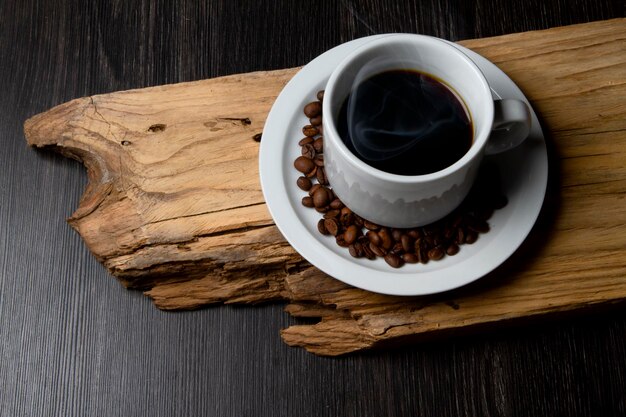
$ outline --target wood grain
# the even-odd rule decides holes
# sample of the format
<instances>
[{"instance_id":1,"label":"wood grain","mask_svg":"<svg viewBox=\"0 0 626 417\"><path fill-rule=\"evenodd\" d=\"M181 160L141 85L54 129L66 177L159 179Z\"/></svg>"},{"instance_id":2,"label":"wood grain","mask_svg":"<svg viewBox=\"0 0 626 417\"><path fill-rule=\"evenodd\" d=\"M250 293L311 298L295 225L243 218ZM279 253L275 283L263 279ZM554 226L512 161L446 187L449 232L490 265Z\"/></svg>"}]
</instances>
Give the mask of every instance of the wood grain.
<instances>
[{"instance_id":1,"label":"wood grain","mask_svg":"<svg viewBox=\"0 0 626 417\"><path fill-rule=\"evenodd\" d=\"M298 317L321 317L320 323L291 326L282 332L285 342L324 355L335 355L376 347L418 336L427 336L533 316L619 302L626 297L625 231L626 151L626 20L616 20L461 42L499 65L523 89L540 116L551 148L551 185L543 216L524 247L512 260L478 285L438 297L408 299L371 294L337 282L308 265L280 236L265 208L258 182L257 145L251 137L260 131L273 100L297 69L253 73L82 98L62 105L26 121L25 132L31 146L51 147L86 164L90 182L78 208L69 220L98 259L129 288L144 289L161 309L189 309L212 303L252 303L280 299L290 301L286 311Z\"/></svg>"}]
</instances>

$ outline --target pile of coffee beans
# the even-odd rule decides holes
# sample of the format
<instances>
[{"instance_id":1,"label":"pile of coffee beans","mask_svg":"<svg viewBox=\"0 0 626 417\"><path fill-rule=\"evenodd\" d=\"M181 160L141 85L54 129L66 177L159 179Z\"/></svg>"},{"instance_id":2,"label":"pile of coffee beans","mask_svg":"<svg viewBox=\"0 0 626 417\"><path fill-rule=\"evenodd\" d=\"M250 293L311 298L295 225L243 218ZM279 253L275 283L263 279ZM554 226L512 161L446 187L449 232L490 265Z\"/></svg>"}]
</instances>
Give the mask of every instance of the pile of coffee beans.
<instances>
[{"instance_id":1,"label":"pile of coffee beans","mask_svg":"<svg viewBox=\"0 0 626 417\"><path fill-rule=\"evenodd\" d=\"M323 143L322 106L324 91L317 92L317 100L307 104L303 110L310 123L302 128L303 137L299 142L301 154L294 162L294 168L302 174L297 180L298 187L307 193L302 199L302 204L319 212L322 216L317 225L318 231L323 235L333 236L339 246L347 248L352 257L374 259L381 257L392 267L397 268L407 263L420 263L424 264L457 254L462 244L473 244L479 238L479 234L488 232L490 228L487 221L495 211L507 205L507 198L501 193L498 172L495 167L483 164L472 189L460 207L444 218L429 225L407 229L390 228L373 223L359 216L343 204L329 185L324 168Z\"/></svg>"}]
</instances>

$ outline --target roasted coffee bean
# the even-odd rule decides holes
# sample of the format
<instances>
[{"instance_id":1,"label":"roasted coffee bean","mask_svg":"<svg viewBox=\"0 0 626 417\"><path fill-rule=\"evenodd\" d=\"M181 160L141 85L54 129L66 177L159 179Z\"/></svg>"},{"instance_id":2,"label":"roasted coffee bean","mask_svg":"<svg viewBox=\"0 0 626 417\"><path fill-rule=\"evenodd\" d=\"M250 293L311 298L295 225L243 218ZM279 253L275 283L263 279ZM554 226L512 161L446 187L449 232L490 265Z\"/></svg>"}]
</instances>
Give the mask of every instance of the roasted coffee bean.
<instances>
[{"instance_id":1,"label":"roasted coffee bean","mask_svg":"<svg viewBox=\"0 0 626 417\"><path fill-rule=\"evenodd\" d=\"M346 226L353 225L354 223L354 214L352 213L346 213L348 214L344 214L340 215L340 220L342 224L342 225Z\"/></svg>"},{"instance_id":2,"label":"roasted coffee bean","mask_svg":"<svg viewBox=\"0 0 626 417\"><path fill-rule=\"evenodd\" d=\"M336 236L337 236L340 230L339 222L335 219L325 219L324 221L324 225L326 229L331 235Z\"/></svg>"},{"instance_id":3,"label":"roasted coffee bean","mask_svg":"<svg viewBox=\"0 0 626 417\"><path fill-rule=\"evenodd\" d=\"M317 116L312 118L310 118L310 124L317 127L318 126L322 124L322 116L320 115Z\"/></svg>"},{"instance_id":4,"label":"roasted coffee bean","mask_svg":"<svg viewBox=\"0 0 626 417\"><path fill-rule=\"evenodd\" d=\"M323 187L319 184L313 184L310 190L309 191L309 195L311 196L321 187Z\"/></svg>"},{"instance_id":5,"label":"roasted coffee bean","mask_svg":"<svg viewBox=\"0 0 626 417\"><path fill-rule=\"evenodd\" d=\"M366 237L367 237L369 241L375 245L380 246L382 242L382 240L378 234L374 231L371 231L371 230L366 233Z\"/></svg>"},{"instance_id":6,"label":"roasted coffee bean","mask_svg":"<svg viewBox=\"0 0 626 417\"><path fill-rule=\"evenodd\" d=\"M297 183L298 187L304 191L307 191L311 189L312 185L310 179L303 176L301 176L297 179Z\"/></svg>"},{"instance_id":7,"label":"roasted coffee bean","mask_svg":"<svg viewBox=\"0 0 626 417\"><path fill-rule=\"evenodd\" d=\"M354 244L354 246L357 252L358 257L360 257L364 256L364 254L363 243L359 240L357 240Z\"/></svg>"},{"instance_id":8,"label":"roasted coffee bean","mask_svg":"<svg viewBox=\"0 0 626 417\"><path fill-rule=\"evenodd\" d=\"M342 234L340 234L336 236L336 242L338 246L344 247L348 247L349 245L345 240L344 235Z\"/></svg>"},{"instance_id":9,"label":"roasted coffee bean","mask_svg":"<svg viewBox=\"0 0 626 417\"><path fill-rule=\"evenodd\" d=\"M313 200L315 208L319 208L327 206L329 202L327 189L323 187L321 187L317 189L317 190L313 195Z\"/></svg>"},{"instance_id":10,"label":"roasted coffee bean","mask_svg":"<svg viewBox=\"0 0 626 417\"><path fill-rule=\"evenodd\" d=\"M446 254L450 256L452 256L456 255L459 251L460 249L458 245L454 243L451 243L446 250Z\"/></svg>"},{"instance_id":11,"label":"roasted coffee bean","mask_svg":"<svg viewBox=\"0 0 626 417\"><path fill-rule=\"evenodd\" d=\"M340 213L339 210L333 209L331 208L324 214L324 218L336 218L338 217Z\"/></svg>"},{"instance_id":12,"label":"roasted coffee bean","mask_svg":"<svg viewBox=\"0 0 626 417\"><path fill-rule=\"evenodd\" d=\"M336 198L330 203L330 207L333 209L335 209L339 210L344 207L343 203L337 198Z\"/></svg>"},{"instance_id":13,"label":"roasted coffee bean","mask_svg":"<svg viewBox=\"0 0 626 417\"><path fill-rule=\"evenodd\" d=\"M324 159L323 154L316 154L314 158L314 163L319 167L325 166L324 165Z\"/></svg>"},{"instance_id":14,"label":"roasted coffee bean","mask_svg":"<svg viewBox=\"0 0 626 417\"><path fill-rule=\"evenodd\" d=\"M405 253L402 255L402 259L407 263L414 264L419 262L418 256L416 254L412 253Z\"/></svg>"},{"instance_id":15,"label":"roasted coffee bean","mask_svg":"<svg viewBox=\"0 0 626 417\"><path fill-rule=\"evenodd\" d=\"M380 226L372 222L365 220L363 226L369 230L374 231L379 230Z\"/></svg>"},{"instance_id":16,"label":"roasted coffee bean","mask_svg":"<svg viewBox=\"0 0 626 417\"><path fill-rule=\"evenodd\" d=\"M428 251L428 258L432 260L439 260L443 258L444 254L445 254L443 250L440 246L436 246Z\"/></svg>"},{"instance_id":17,"label":"roasted coffee bean","mask_svg":"<svg viewBox=\"0 0 626 417\"><path fill-rule=\"evenodd\" d=\"M314 205L312 197L308 196L306 196L302 198L302 205L309 208L314 207Z\"/></svg>"},{"instance_id":18,"label":"roasted coffee bean","mask_svg":"<svg viewBox=\"0 0 626 417\"><path fill-rule=\"evenodd\" d=\"M312 144L314 141L315 140L311 137L305 137L299 141L299 145L302 146L309 144Z\"/></svg>"},{"instance_id":19,"label":"roasted coffee bean","mask_svg":"<svg viewBox=\"0 0 626 417\"><path fill-rule=\"evenodd\" d=\"M377 232L381 239L381 246L386 250L387 250L391 249L393 245L393 241L392 237L387 228L382 228Z\"/></svg>"},{"instance_id":20,"label":"roasted coffee bean","mask_svg":"<svg viewBox=\"0 0 626 417\"><path fill-rule=\"evenodd\" d=\"M401 230L395 228L391 230L391 233L393 240L398 241L402 240L401 239L402 234Z\"/></svg>"},{"instance_id":21,"label":"roasted coffee bean","mask_svg":"<svg viewBox=\"0 0 626 417\"><path fill-rule=\"evenodd\" d=\"M395 241L395 242L391 250L391 252L398 254L400 254L404 253L404 250L401 242Z\"/></svg>"},{"instance_id":22,"label":"roasted coffee bean","mask_svg":"<svg viewBox=\"0 0 626 417\"><path fill-rule=\"evenodd\" d=\"M311 158L310 158L303 156L299 156L294 162L294 167L300 172L305 174L305 175L313 171L316 167Z\"/></svg>"},{"instance_id":23,"label":"roasted coffee bean","mask_svg":"<svg viewBox=\"0 0 626 417\"><path fill-rule=\"evenodd\" d=\"M348 248L349 252L352 257L358 258L362 256L359 252L356 246L356 244L350 244Z\"/></svg>"},{"instance_id":24,"label":"roasted coffee bean","mask_svg":"<svg viewBox=\"0 0 626 417\"><path fill-rule=\"evenodd\" d=\"M368 242L364 244L362 244L363 252L363 254L366 258L371 260L376 259L376 255L374 253L371 249Z\"/></svg>"},{"instance_id":25,"label":"roasted coffee bean","mask_svg":"<svg viewBox=\"0 0 626 417\"><path fill-rule=\"evenodd\" d=\"M324 214L329 210L329 206L325 206L321 207L314 207L314 208L318 213L322 213Z\"/></svg>"},{"instance_id":26,"label":"roasted coffee bean","mask_svg":"<svg viewBox=\"0 0 626 417\"><path fill-rule=\"evenodd\" d=\"M387 251L385 249L370 242L370 244L368 245L370 249L376 256L383 257L387 254Z\"/></svg>"},{"instance_id":27,"label":"roasted coffee bean","mask_svg":"<svg viewBox=\"0 0 626 417\"><path fill-rule=\"evenodd\" d=\"M384 260L392 267L394 268L398 268L402 266L403 262L402 258L397 255L393 253L388 253L388 254L384 256Z\"/></svg>"},{"instance_id":28,"label":"roasted coffee bean","mask_svg":"<svg viewBox=\"0 0 626 417\"><path fill-rule=\"evenodd\" d=\"M356 225L352 225L348 227L344 233L344 239L346 243L351 244L355 242L358 236L358 231L359 231Z\"/></svg>"},{"instance_id":29,"label":"roasted coffee bean","mask_svg":"<svg viewBox=\"0 0 626 417\"><path fill-rule=\"evenodd\" d=\"M319 128L311 125L307 125L302 128L302 130L303 134L308 137L313 137L319 134Z\"/></svg>"},{"instance_id":30,"label":"roasted coffee bean","mask_svg":"<svg viewBox=\"0 0 626 417\"><path fill-rule=\"evenodd\" d=\"M468 220L467 225L468 229L478 233L485 233L489 231L489 225L486 221L478 219L474 217L470 217Z\"/></svg>"},{"instance_id":31,"label":"roasted coffee bean","mask_svg":"<svg viewBox=\"0 0 626 417\"><path fill-rule=\"evenodd\" d=\"M471 244L475 243L478 238L478 234L475 232L470 230L470 231L467 232L465 238L465 243L470 244Z\"/></svg>"},{"instance_id":32,"label":"roasted coffee bean","mask_svg":"<svg viewBox=\"0 0 626 417\"><path fill-rule=\"evenodd\" d=\"M323 102L324 94L324 90L321 90L317 92L316 97L320 102Z\"/></svg>"},{"instance_id":33,"label":"roasted coffee bean","mask_svg":"<svg viewBox=\"0 0 626 417\"><path fill-rule=\"evenodd\" d=\"M419 258L419 262L422 264L427 264L429 261L428 253L427 250L423 249L421 249L415 254L417 254Z\"/></svg>"},{"instance_id":34,"label":"roasted coffee bean","mask_svg":"<svg viewBox=\"0 0 626 417\"><path fill-rule=\"evenodd\" d=\"M325 226L324 221L324 219L320 219L318 222L317 227L319 232L323 235L329 235L329 233Z\"/></svg>"},{"instance_id":35,"label":"roasted coffee bean","mask_svg":"<svg viewBox=\"0 0 626 417\"><path fill-rule=\"evenodd\" d=\"M461 227L460 226L457 230L457 234L454 242L458 245L465 243L465 232L463 228Z\"/></svg>"},{"instance_id":36,"label":"roasted coffee bean","mask_svg":"<svg viewBox=\"0 0 626 417\"><path fill-rule=\"evenodd\" d=\"M487 221L493 215L494 209L491 207L483 207L476 209L474 212L475 217L480 220L483 221ZM485 233L487 232L482 232Z\"/></svg>"},{"instance_id":37,"label":"roasted coffee bean","mask_svg":"<svg viewBox=\"0 0 626 417\"><path fill-rule=\"evenodd\" d=\"M352 212L349 208L344 206L341 210L340 219L341 223L345 226L351 225L354 224L354 216Z\"/></svg>"},{"instance_id":38,"label":"roasted coffee bean","mask_svg":"<svg viewBox=\"0 0 626 417\"><path fill-rule=\"evenodd\" d=\"M463 216L459 214L455 214L453 218L451 224L453 228L458 228L461 224L463 220Z\"/></svg>"},{"instance_id":39,"label":"roasted coffee bean","mask_svg":"<svg viewBox=\"0 0 626 417\"><path fill-rule=\"evenodd\" d=\"M359 227L363 227L363 219L359 216L353 213L354 219L354 224L355 224Z\"/></svg>"},{"instance_id":40,"label":"roasted coffee bean","mask_svg":"<svg viewBox=\"0 0 626 417\"><path fill-rule=\"evenodd\" d=\"M308 173L307 173L304 175L310 178L315 177L317 172L318 167L315 164L313 170Z\"/></svg>"},{"instance_id":41,"label":"roasted coffee bean","mask_svg":"<svg viewBox=\"0 0 626 417\"><path fill-rule=\"evenodd\" d=\"M401 237L401 243L403 248L405 252L411 252L413 248L413 243L411 237L407 234L403 234Z\"/></svg>"},{"instance_id":42,"label":"roasted coffee bean","mask_svg":"<svg viewBox=\"0 0 626 417\"><path fill-rule=\"evenodd\" d=\"M323 150L323 138L321 137L316 139L315 139L313 143L313 146L316 152L322 152Z\"/></svg>"},{"instance_id":43,"label":"roasted coffee bean","mask_svg":"<svg viewBox=\"0 0 626 417\"><path fill-rule=\"evenodd\" d=\"M329 185L326 175L325 170L323 167L318 167L317 170L316 177L319 183L323 185Z\"/></svg>"},{"instance_id":44,"label":"roasted coffee bean","mask_svg":"<svg viewBox=\"0 0 626 417\"><path fill-rule=\"evenodd\" d=\"M313 160L313 159L316 155L316 152L314 148L313 144L307 144L301 147L301 154L306 157Z\"/></svg>"},{"instance_id":45,"label":"roasted coffee bean","mask_svg":"<svg viewBox=\"0 0 626 417\"><path fill-rule=\"evenodd\" d=\"M337 198L332 188L327 188L327 191L329 195L329 201L332 201L336 199Z\"/></svg>"},{"instance_id":46,"label":"roasted coffee bean","mask_svg":"<svg viewBox=\"0 0 626 417\"><path fill-rule=\"evenodd\" d=\"M410 229L407 233L412 239L416 239L420 237L420 234L418 229Z\"/></svg>"},{"instance_id":47,"label":"roasted coffee bean","mask_svg":"<svg viewBox=\"0 0 626 417\"><path fill-rule=\"evenodd\" d=\"M449 225L448 225L444 228L443 233L443 238L448 241L452 239L456 236L456 229Z\"/></svg>"},{"instance_id":48,"label":"roasted coffee bean","mask_svg":"<svg viewBox=\"0 0 626 417\"><path fill-rule=\"evenodd\" d=\"M502 208L506 206L508 204L508 200L506 196L502 195L497 195L499 196L494 197L492 203L493 208L497 210Z\"/></svg>"},{"instance_id":49,"label":"roasted coffee bean","mask_svg":"<svg viewBox=\"0 0 626 417\"><path fill-rule=\"evenodd\" d=\"M320 102L319 101L315 101L309 103L305 105L303 110L305 115L309 118L312 118L320 115L322 111L322 106Z\"/></svg>"}]
</instances>

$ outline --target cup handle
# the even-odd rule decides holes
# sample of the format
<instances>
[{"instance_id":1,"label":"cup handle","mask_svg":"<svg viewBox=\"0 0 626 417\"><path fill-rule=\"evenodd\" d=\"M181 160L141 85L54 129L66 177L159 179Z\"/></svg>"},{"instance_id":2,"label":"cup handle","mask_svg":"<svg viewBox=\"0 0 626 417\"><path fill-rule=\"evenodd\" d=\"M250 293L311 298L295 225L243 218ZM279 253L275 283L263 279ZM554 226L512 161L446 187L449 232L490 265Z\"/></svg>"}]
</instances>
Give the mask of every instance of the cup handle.
<instances>
[{"instance_id":1,"label":"cup handle","mask_svg":"<svg viewBox=\"0 0 626 417\"><path fill-rule=\"evenodd\" d=\"M513 148L519 145L526 139L530 132L531 118L529 107L524 101L513 99L494 100L494 121L489 139L486 146L485 154L497 154Z\"/></svg>"}]
</instances>

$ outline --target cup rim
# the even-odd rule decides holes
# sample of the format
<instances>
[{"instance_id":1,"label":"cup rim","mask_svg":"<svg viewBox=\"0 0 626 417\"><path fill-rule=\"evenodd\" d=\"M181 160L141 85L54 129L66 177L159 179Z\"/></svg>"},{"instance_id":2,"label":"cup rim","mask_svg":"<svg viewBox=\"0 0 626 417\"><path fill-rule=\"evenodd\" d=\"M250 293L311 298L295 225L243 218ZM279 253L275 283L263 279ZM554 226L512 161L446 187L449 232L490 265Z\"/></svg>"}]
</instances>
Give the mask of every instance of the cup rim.
<instances>
[{"instance_id":1,"label":"cup rim","mask_svg":"<svg viewBox=\"0 0 626 417\"><path fill-rule=\"evenodd\" d=\"M324 118L324 137L325 141L331 140L338 150L348 162L356 168L384 181L403 184L423 183L443 178L467 165L470 161L479 156L486 145L493 121L494 113L493 99L489 85L482 71L466 54L445 40L427 35L413 34L390 34L381 38L373 40L362 45L345 57L333 71L325 86L325 98L322 104L323 108L323 114L330 114L330 101L328 96L332 96L340 74L357 58L371 48L390 43L403 43L436 42L458 56L463 61L468 65L477 76L485 93L490 99L488 108L480 110L491 123L486 128L488 132L480 137L475 136L472 145L465 155L451 165L441 170L426 174L416 175L403 175L390 173L371 166L354 155L340 139L333 117ZM473 124L475 119L470 111Z\"/></svg>"}]
</instances>

